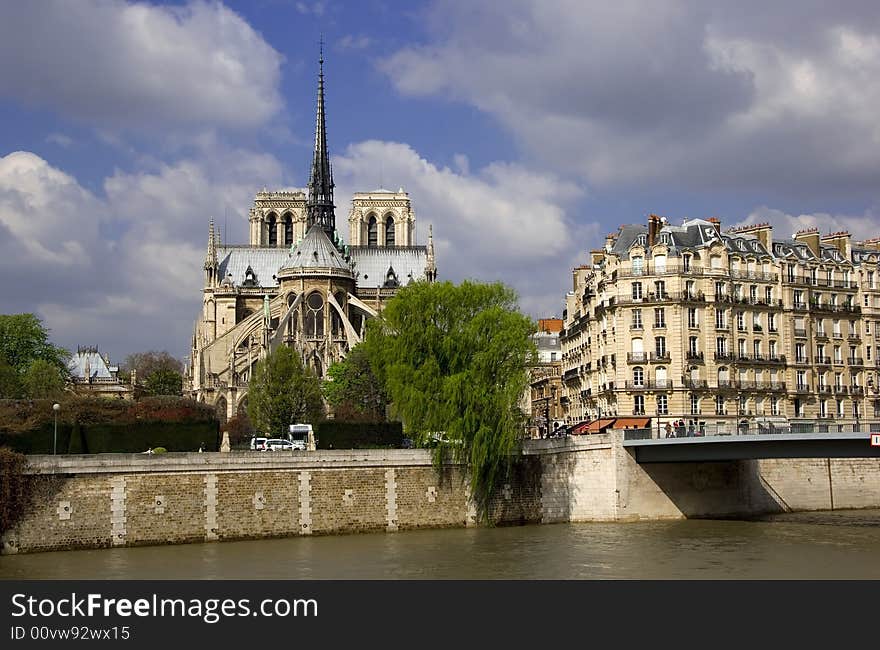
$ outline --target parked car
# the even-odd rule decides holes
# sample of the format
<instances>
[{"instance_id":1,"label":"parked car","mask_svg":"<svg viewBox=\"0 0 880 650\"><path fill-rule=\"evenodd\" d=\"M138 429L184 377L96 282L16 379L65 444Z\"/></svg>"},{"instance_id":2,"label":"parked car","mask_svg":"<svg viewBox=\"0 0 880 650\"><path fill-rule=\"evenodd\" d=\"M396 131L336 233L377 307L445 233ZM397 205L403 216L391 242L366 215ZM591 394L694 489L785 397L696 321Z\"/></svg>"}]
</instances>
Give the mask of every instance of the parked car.
<instances>
[{"instance_id":1,"label":"parked car","mask_svg":"<svg viewBox=\"0 0 880 650\"><path fill-rule=\"evenodd\" d=\"M295 449L294 443L288 440L280 439L268 439L266 442L266 449L269 451L280 451L291 450Z\"/></svg>"},{"instance_id":2,"label":"parked car","mask_svg":"<svg viewBox=\"0 0 880 650\"><path fill-rule=\"evenodd\" d=\"M263 437L252 437L250 443L250 449L257 451L265 451L267 448L267 438Z\"/></svg>"}]
</instances>

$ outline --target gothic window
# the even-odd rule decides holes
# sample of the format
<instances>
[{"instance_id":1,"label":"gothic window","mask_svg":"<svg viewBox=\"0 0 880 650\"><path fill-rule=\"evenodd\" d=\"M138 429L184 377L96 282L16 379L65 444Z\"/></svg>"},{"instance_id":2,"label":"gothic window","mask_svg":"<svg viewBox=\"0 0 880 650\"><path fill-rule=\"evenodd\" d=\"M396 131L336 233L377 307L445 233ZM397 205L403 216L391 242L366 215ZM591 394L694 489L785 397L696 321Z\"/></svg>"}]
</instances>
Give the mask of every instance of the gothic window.
<instances>
[{"instance_id":1,"label":"gothic window","mask_svg":"<svg viewBox=\"0 0 880 650\"><path fill-rule=\"evenodd\" d=\"M378 243L378 234L377 221L375 216L371 215L368 222L368 247L377 247Z\"/></svg>"},{"instance_id":2,"label":"gothic window","mask_svg":"<svg viewBox=\"0 0 880 650\"><path fill-rule=\"evenodd\" d=\"M385 246L395 246L395 238L394 221L392 215L386 215L385 228Z\"/></svg>"},{"instance_id":3,"label":"gothic window","mask_svg":"<svg viewBox=\"0 0 880 650\"><path fill-rule=\"evenodd\" d=\"M284 217L284 246L291 246L293 243L293 226L292 217L290 213L286 213Z\"/></svg>"},{"instance_id":4,"label":"gothic window","mask_svg":"<svg viewBox=\"0 0 880 650\"><path fill-rule=\"evenodd\" d=\"M322 338L324 333L324 302L321 294L317 292L313 292L307 297L304 312L304 328L306 337L311 338Z\"/></svg>"},{"instance_id":5,"label":"gothic window","mask_svg":"<svg viewBox=\"0 0 880 650\"><path fill-rule=\"evenodd\" d=\"M267 221L268 231L268 246L277 246L277 235L276 218L275 214L270 214Z\"/></svg>"}]
</instances>

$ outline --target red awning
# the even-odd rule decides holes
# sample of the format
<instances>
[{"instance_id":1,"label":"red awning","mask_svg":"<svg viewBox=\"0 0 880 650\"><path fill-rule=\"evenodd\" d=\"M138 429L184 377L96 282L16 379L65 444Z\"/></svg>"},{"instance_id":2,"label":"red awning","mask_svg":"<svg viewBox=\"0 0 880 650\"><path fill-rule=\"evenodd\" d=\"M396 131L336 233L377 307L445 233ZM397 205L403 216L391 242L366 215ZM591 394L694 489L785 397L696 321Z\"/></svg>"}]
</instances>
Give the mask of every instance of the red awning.
<instances>
[{"instance_id":1,"label":"red awning","mask_svg":"<svg viewBox=\"0 0 880 650\"><path fill-rule=\"evenodd\" d=\"M617 418L614 428L616 429L645 428L649 425L650 418L636 418Z\"/></svg>"}]
</instances>

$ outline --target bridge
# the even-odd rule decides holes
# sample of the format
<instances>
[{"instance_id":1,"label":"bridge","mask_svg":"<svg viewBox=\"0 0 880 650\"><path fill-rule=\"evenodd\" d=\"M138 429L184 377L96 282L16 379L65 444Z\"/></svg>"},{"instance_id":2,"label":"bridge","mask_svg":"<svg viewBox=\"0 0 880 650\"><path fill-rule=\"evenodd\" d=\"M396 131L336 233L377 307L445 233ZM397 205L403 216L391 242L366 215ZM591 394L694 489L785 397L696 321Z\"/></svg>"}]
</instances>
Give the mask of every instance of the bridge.
<instances>
[{"instance_id":1,"label":"bridge","mask_svg":"<svg viewBox=\"0 0 880 650\"><path fill-rule=\"evenodd\" d=\"M658 438L656 432L643 429L624 431L623 445L633 456L637 463L696 462L782 458L880 458L880 446L871 446L872 434L867 432L799 433L727 433L690 437Z\"/></svg>"}]
</instances>

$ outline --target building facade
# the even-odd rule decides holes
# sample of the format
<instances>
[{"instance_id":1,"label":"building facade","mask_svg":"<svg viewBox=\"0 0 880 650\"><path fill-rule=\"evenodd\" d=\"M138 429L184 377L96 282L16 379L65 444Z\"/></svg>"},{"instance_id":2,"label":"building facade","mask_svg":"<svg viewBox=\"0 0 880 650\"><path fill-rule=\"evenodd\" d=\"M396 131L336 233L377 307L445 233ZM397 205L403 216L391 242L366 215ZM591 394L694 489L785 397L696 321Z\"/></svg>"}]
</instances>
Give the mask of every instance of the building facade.
<instances>
[{"instance_id":1,"label":"building facade","mask_svg":"<svg viewBox=\"0 0 880 650\"><path fill-rule=\"evenodd\" d=\"M100 353L96 346L78 346L77 351L69 360L68 365L72 390L76 393L110 398L133 399L135 395L135 382L136 378L133 374L131 383L127 384L118 377L119 367L111 363L108 355Z\"/></svg>"},{"instance_id":2,"label":"building facade","mask_svg":"<svg viewBox=\"0 0 880 650\"><path fill-rule=\"evenodd\" d=\"M250 376L257 361L281 344L297 349L305 365L322 378L331 364L342 359L362 338L366 320L377 315L401 287L416 281L435 281L437 273L431 229L426 246L415 244L415 216L409 196L402 188L396 192L384 189L354 193L348 217L348 244L336 228L333 175L327 144L322 58L318 78L315 143L308 186L306 190L258 192L249 213L249 244L233 245L221 243L211 220L205 261L202 307L194 329L185 384L186 391L197 400L215 405L221 418L232 417L245 403Z\"/></svg>"},{"instance_id":3,"label":"building facade","mask_svg":"<svg viewBox=\"0 0 880 650\"><path fill-rule=\"evenodd\" d=\"M529 368L529 377L530 383L524 403L524 411L529 414L529 436L533 438L545 437L563 423L563 413L561 405L562 390L561 381L561 349L560 336L563 326L562 319L552 318L538 319L538 331L531 336L537 351L537 363Z\"/></svg>"},{"instance_id":4,"label":"building facade","mask_svg":"<svg viewBox=\"0 0 880 650\"><path fill-rule=\"evenodd\" d=\"M791 238L775 239L770 224L758 224L722 233L719 219L692 219L677 227L653 214L646 225L625 225L606 237L605 247L591 252L590 263L573 269L573 289L566 297L565 328L561 335L563 398L567 423L612 416L649 416L657 429L678 423L710 430L760 429L775 423L833 431L880 422L880 278L878 274L880 238L856 243L846 231L821 236L817 229L800 231Z\"/></svg>"}]
</instances>

